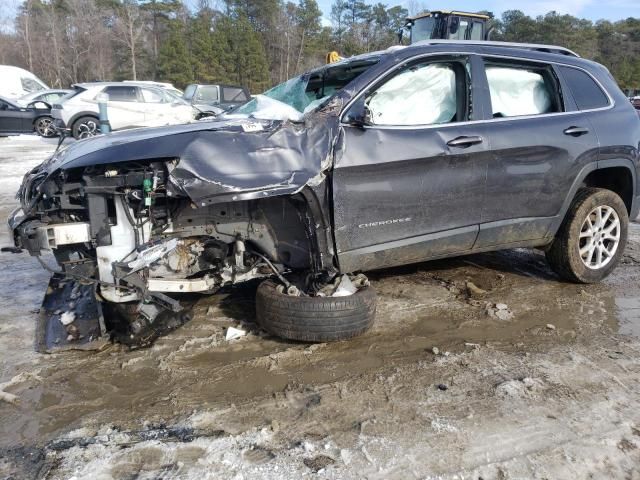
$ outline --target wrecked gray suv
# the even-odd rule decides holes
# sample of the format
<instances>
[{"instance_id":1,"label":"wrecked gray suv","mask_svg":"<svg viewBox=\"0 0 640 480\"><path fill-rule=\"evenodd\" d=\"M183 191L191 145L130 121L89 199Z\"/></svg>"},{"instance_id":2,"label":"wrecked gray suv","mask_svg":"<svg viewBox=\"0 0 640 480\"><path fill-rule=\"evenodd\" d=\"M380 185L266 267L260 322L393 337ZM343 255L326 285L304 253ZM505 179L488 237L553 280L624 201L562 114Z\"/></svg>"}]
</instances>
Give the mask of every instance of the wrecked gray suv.
<instances>
[{"instance_id":1,"label":"wrecked gray suv","mask_svg":"<svg viewBox=\"0 0 640 480\"><path fill-rule=\"evenodd\" d=\"M42 310L52 321L43 323L44 336L55 342L82 342L116 329L137 343L149 342L163 318L184 319L190 293L214 293L223 286L264 278L257 291L257 320L268 332L294 340L319 341L345 339L366 331L375 316L375 293L361 272L431 259L515 247L543 248L554 271L566 281L599 282L617 265L626 243L628 219L638 214L638 148L640 124L636 113L605 68L559 47L513 44L433 41L360 56L314 70L276 87L216 121L118 133L78 142L61 150L26 175L18 194L22 208L9 219L17 247L37 257L54 275Z\"/></svg>"}]
</instances>

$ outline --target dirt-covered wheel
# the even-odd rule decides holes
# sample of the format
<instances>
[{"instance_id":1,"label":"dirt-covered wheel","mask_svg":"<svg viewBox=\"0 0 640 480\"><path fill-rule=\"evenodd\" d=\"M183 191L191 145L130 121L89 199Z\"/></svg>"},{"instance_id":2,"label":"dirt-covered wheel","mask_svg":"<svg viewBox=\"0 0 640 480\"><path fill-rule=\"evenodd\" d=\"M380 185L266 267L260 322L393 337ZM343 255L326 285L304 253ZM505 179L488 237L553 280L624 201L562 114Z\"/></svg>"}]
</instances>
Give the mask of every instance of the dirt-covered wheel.
<instances>
[{"instance_id":1,"label":"dirt-covered wheel","mask_svg":"<svg viewBox=\"0 0 640 480\"><path fill-rule=\"evenodd\" d=\"M622 199L615 193L607 189L595 188L584 188L579 190L553 242L545 254L552 269L562 278L568 281L579 283L594 283L600 281L612 272L620 260L627 242L628 226L629 219L626 207Z\"/></svg>"},{"instance_id":2,"label":"dirt-covered wheel","mask_svg":"<svg viewBox=\"0 0 640 480\"><path fill-rule=\"evenodd\" d=\"M344 340L360 335L372 326L376 311L376 293L371 286L361 288L353 295L341 297L295 296L288 295L277 288L278 284L272 280L266 280L258 286L256 301L256 314L258 323L271 334L287 339L308 342L324 342Z\"/></svg>"},{"instance_id":3,"label":"dirt-covered wheel","mask_svg":"<svg viewBox=\"0 0 640 480\"><path fill-rule=\"evenodd\" d=\"M34 123L34 128L37 134L43 137L48 138L54 137L57 133L55 128L53 124L53 119L48 116L43 116L36 119Z\"/></svg>"},{"instance_id":4,"label":"dirt-covered wheel","mask_svg":"<svg viewBox=\"0 0 640 480\"><path fill-rule=\"evenodd\" d=\"M72 128L72 134L75 139L80 139L92 137L98 135L100 132L99 121L97 118L89 116L84 116L75 121Z\"/></svg>"}]
</instances>

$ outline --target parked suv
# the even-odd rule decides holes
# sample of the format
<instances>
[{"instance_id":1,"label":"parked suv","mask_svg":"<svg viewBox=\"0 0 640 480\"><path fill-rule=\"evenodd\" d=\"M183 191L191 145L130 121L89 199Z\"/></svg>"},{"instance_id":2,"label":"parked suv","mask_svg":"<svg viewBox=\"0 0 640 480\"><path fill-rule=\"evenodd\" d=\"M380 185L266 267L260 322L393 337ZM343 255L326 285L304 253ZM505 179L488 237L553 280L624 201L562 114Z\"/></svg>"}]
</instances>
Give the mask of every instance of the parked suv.
<instances>
[{"instance_id":1,"label":"parked suv","mask_svg":"<svg viewBox=\"0 0 640 480\"><path fill-rule=\"evenodd\" d=\"M199 110L217 115L223 113L247 102L251 97L247 89L241 86L221 85L211 85L191 84L186 87L183 98Z\"/></svg>"},{"instance_id":2,"label":"parked suv","mask_svg":"<svg viewBox=\"0 0 640 480\"><path fill-rule=\"evenodd\" d=\"M131 82L98 82L96 83L83 83L74 85L75 93L64 97L62 101L53 105L52 114L56 128L68 128L76 139L94 136L99 133L99 118L98 95L103 94L108 95L107 112L111 130L119 130L128 128L171 125L190 122L195 119L197 111L173 94L159 87L145 84L135 84Z\"/></svg>"},{"instance_id":3,"label":"parked suv","mask_svg":"<svg viewBox=\"0 0 640 480\"><path fill-rule=\"evenodd\" d=\"M230 119L116 134L69 146L27 174L19 192L22 209L10 218L16 245L36 256L51 249L58 261L57 278L67 278L66 291L72 291L73 278L96 284L109 325L128 325L127 338L148 339L163 317L184 313L181 292L213 293L223 286L265 277L257 292L257 320L267 331L290 339L313 341L341 340L365 332L375 316L375 292L361 272L427 260L516 247L534 247L544 250L552 269L565 281L587 283L600 281L616 267L625 249L629 219L638 215L638 152L640 119L606 68L560 47L482 42L429 41L356 57L311 71L276 87L236 110Z\"/></svg>"}]
</instances>

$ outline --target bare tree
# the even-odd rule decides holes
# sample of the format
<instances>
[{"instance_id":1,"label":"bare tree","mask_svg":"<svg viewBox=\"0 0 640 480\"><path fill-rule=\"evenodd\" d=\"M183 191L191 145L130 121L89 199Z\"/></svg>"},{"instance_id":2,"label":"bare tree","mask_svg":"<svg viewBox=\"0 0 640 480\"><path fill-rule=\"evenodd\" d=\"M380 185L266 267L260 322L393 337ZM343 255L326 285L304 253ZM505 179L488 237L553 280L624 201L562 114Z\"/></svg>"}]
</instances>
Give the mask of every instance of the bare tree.
<instances>
[{"instance_id":1,"label":"bare tree","mask_svg":"<svg viewBox=\"0 0 640 480\"><path fill-rule=\"evenodd\" d=\"M137 80L137 49L143 34L145 26L142 12L137 4L132 0L124 0L122 4L117 8L117 18L114 26L115 40L125 45L128 50L131 66L132 80Z\"/></svg>"}]
</instances>

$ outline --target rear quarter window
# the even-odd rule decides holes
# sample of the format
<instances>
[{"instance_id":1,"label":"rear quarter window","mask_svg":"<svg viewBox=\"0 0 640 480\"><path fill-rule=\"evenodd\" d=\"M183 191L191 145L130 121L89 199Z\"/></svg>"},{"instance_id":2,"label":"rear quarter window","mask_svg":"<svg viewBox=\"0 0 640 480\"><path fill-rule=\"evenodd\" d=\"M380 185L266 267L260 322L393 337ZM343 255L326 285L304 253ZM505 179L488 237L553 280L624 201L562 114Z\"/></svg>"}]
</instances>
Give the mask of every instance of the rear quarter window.
<instances>
[{"instance_id":1,"label":"rear quarter window","mask_svg":"<svg viewBox=\"0 0 640 480\"><path fill-rule=\"evenodd\" d=\"M243 89L232 87L223 87L223 102L243 102L247 100L247 97Z\"/></svg>"},{"instance_id":2,"label":"rear quarter window","mask_svg":"<svg viewBox=\"0 0 640 480\"><path fill-rule=\"evenodd\" d=\"M586 110L607 107L610 103L608 97L602 89L588 73L578 69L570 67L560 66L559 69L562 75L569 86L573 97L579 110Z\"/></svg>"}]
</instances>

